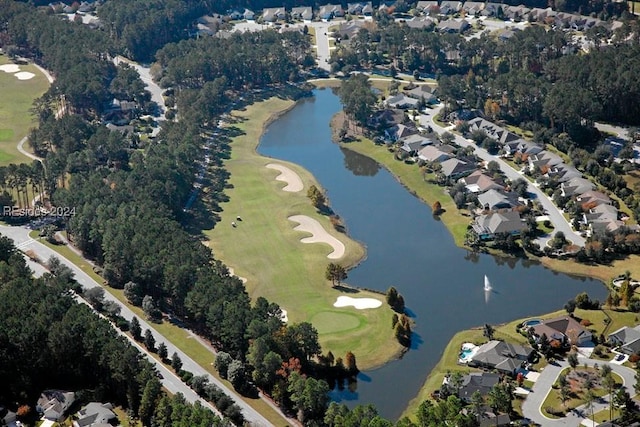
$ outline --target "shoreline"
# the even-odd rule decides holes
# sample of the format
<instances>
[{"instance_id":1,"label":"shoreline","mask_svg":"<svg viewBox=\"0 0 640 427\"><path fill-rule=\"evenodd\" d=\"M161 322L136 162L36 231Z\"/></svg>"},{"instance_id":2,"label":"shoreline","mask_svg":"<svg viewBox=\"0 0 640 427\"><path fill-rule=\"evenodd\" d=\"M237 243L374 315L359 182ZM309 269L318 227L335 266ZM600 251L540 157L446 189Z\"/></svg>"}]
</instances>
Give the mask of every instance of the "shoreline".
<instances>
[{"instance_id":1,"label":"shoreline","mask_svg":"<svg viewBox=\"0 0 640 427\"><path fill-rule=\"evenodd\" d=\"M261 138L270 125L297 106L299 100L283 100L274 97L249 105L245 111L233 111L232 115L243 119L229 125L239 128L243 133L231 141L231 158L224 163L230 174L229 201L224 203L219 222L213 230L203 230L216 257L235 269L235 273L247 278L247 291L252 298L263 296L285 308L292 322L309 321L318 329L323 350L342 356L345 351L352 351L356 356L360 370L373 370L401 357L404 349L395 339L390 324L392 311L380 296L359 287L360 296L380 299L384 303L380 308L369 310L336 308L332 305L341 293L339 289L328 286L324 277L329 249L323 245L300 245L301 235L288 218L293 215L306 215L319 221L332 236L338 238L346 247L345 255L337 261L347 269L353 268L366 259L366 246L334 228L327 215L319 214L306 195L310 184L322 189L321 185L311 173L297 164L258 153ZM296 193L281 191L281 184L271 176L278 173L264 166L274 161L288 167L299 175L306 188ZM238 212L243 220L233 228L229 224Z\"/></svg>"}]
</instances>

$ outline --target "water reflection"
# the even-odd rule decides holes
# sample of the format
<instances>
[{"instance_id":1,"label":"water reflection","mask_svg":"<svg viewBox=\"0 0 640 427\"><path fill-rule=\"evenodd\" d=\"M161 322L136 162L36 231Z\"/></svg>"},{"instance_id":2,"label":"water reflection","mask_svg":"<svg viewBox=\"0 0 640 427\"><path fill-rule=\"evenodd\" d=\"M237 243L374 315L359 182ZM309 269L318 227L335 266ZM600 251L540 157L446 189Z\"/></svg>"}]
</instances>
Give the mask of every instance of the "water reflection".
<instances>
[{"instance_id":1,"label":"water reflection","mask_svg":"<svg viewBox=\"0 0 640 427\"><path fill-rule=\"evenodd\" d=\"M380 167L377 162L370 158L348 149L340 147L340 150L344 156L344 166L356 176L375 176L380 169Z\"/></svg>"}]
</instances>

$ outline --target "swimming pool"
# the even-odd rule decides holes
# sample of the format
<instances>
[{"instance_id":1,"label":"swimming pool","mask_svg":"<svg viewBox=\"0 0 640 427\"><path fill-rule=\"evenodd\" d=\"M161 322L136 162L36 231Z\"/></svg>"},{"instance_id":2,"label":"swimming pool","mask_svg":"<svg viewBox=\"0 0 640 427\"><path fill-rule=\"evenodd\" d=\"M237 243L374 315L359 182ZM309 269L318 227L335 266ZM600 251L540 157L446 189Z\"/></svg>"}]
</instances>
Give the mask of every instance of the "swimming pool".
<instances>
[{"instance_id":1,"label":"swimming pool","mask_svg":"<svg viewBox=\"0 0 640 427\"><path fill-rule=\"evenodd\" d=\"M461 351L460 356L459 354L460 359L466 359L464 360L471 358L474 352L474 350L470 349L465 349Z\"/></svg>"},{"instance_id":2,"label":"swimming pool","mask_svg":"<svg viewBox=\"0 0 640 427\"><path fill-rule=\"evenodd\" d=\"M475 345L472 343L464 343L461 347L461 351L459 354L459 363L464 364L468 363L473 357L476 353L479 347Z\"/></svg>"},{"instance_id":3,"label":"swimming pool","mask_svg":"<svg viewBox=\"0 0 640 427\"><path fill-rule=\"evenodd\" d=\"M532 327L538 325L542 323L542 320L538 319L531 319L526 321L525 321L523 325L526 327Z\"/></svg>"}]
</instances>

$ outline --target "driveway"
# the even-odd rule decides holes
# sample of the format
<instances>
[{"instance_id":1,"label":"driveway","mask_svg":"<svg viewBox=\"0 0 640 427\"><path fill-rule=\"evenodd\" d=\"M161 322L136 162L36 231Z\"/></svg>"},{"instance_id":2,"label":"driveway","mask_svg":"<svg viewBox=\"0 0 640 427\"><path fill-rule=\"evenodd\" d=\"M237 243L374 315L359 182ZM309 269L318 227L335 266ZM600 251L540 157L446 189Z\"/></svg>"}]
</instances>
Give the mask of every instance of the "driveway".
<instances>
[{"instance_id":1,"label":"driveway","mask_svg":"<svg viewBox=\"0 0 640 427\"><path fill-rule=\"evenodd\" d=\"M565 237L576 245L583 247L585 244L585 239L574 231L569 223L558 208L544 192L529 182L528 188L528 192L534 195L543 207L550 220L554 226L554 233L561 230L565 235ZM526 180L521 173L513 168L498 156L492 155L485 150L477 146L472 142L455 133L455 143L463 147L473 147L476 155L483 160L487 161L496 161L507 178L511 180L522 178ZM429 110L428 114L421 115L419 121L422 126L429 126L439 134L452 130L441 127L434 121L434 117L440 113L441 105ZM542 240L538 243L546 244L546 240Z\"/></svg>"},{"instance_id":2,"label":"driveway","mask_svg":"<svg viewBox=\"0 0 640 427\"><path fill-rule=\"evenodd\" d=\"M148 329L152 332L157 344L165 342L169 355L177 353L183 363L183 369L190 371L195 375L203 375L207 377L210 383L215 384L239 406L247 422L254 426L270 426L269 421L240 398L235 391L230 389L224 384L214 377L154 329L142 318L138 317L142 330ZM13 227L0 225L0 234L11 238L22 251L32 250L41 260L46 261L52 256L56 256L61 262L69 267L73 272L77 281L86 289L101 286L73 263L46 246L28 236L30 230L25 227ZM200 401L204 405L212 409L213 407L194 393L190 388L175 376L173 372L154 359L137 343L132 343L156 364L160 373L164 376L163 383L171 393L181 392L190 402ZM113 301L121 307L121 316L129 321L136 315L125 305L115 298L108 290L105 294L105 300ZM214 358L212 353L211 362Z\"/></svg>"},{"instance_id":3,"label":"driveway","mask_svg":"<svg viewBox=\"0 0 640 427\"><path fill-rule=\"evenodd\" d=\"M113 59L114 64L117 65L121 62L127 63L130 66L135 69L151 95L151 100L157 104L159 109L159 114L156 118L160 121L165 121L165 117L166 107L163 95L163 91L153 79L150 72L150 68L139 64L119 55Z\"/></svg>"},{"instance_id":4,"label":"driveway","mask_svg":"<svg viewBox=\"0 0 640 427\"><path fill-rule=\"evenodd\" d=\"M582 405L571 412L564 418L556 419L547 418L541 411L541 407L548 394L561 371L570 365L565 361L560 361L555 365L548 364L541 372L531 391L525 400L522 406L523 416L543 426L567 426L576 427L582 424L583 420L590 414L591 410ZM623 379L624 388L633 396L635 392L632 387L635 382L635 371L629 368L612 363L590 359L579 356L579 364L590 366L608 364L616 374L620 375ZM593 409L594 414L602 410L609 408L609 396L607 395L595 403Z\"/></svg>"},{"instance_id":5,"label":"driveway","mask_svg":"<svg viewBox=\"0 0 640 427\"><path fill-rule=\"evenodd\" d=\"M318 62L318 67L328 71L330 71L330 62L329 64L330 57L329 32L329 27L336 24L336 22L313 22L308 25L315 29L316 45L317 58Z\"/></svg>"}]
</instances>

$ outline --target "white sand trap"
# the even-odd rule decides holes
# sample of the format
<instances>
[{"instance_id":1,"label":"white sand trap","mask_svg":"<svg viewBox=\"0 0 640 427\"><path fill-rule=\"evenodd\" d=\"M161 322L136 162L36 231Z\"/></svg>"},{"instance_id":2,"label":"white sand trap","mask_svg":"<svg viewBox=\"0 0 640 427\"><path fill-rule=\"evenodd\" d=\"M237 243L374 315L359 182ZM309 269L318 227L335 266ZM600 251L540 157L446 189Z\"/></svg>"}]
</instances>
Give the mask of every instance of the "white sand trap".
<instances>
[{"instance_id":1,"label":"white sand trap","mask_svg":"<svg viewBox=\"0 0 640 427\"><path fill-rule=\"evenodd\" d=\"M20 69L18 65L14 64L2 64L4 65L0 65L0 71L4 71L6 73L16 73L21 70Z\"/></svg>"},{"instance_id":2,"label":"white sand trap","mask_svg":"<svg viewBox=\"0 0 640 427\"><path fill-rule=\"evenodd\" d=\"M30 72L23 71L15 74L15 77L19 79L20 80L28 80L33 78L36 75Z\"/></svg>"},{"instance_id":3,"label":"white sand trap","mask_svg":"<svg viewBox=\"0 0 640 427\"><path fill-rule=\"evenodd\" d=\"M377 308L382 305L382 301L372 298L354 298L347 296L339 296L336 301L333 305L335 307L343 307L352 306L358 309L364 309Z\"/></svg>"},{"instance_id":4,"label":"white sand trap","mask_svg":"<svg viewBox=\"0 0 640 427\"><path fill-rule=\"evenodd\" d=\"M300 223L293 230L308 232L313 236L300 239L302 243L324 243L328 244L333 248L333 252L327 255L327 258L332 259L338 259L344 256L345 250L344 244L339 240L328 233L318 221L305 215L296 215L288 218L289 220Z\"/></svg>"},{"instance_id":5,"label":"white sand trap","mask_svg":"<svg viewBox=\"0 0 640 427\"><path fill-rule=\"evenodd\" d=\"M286 323L288 323L288 315L287 310L281 308L281 320Z\"/></svg>"},{"instance_id":6,"label":"white sand trap","mask_svg":"<svg viewBox=\"0 0 640 427\"><path fill-rule=\"evenodd\" d=\"M272 163L266 165L267 168L278 170L282 173L274 179L288 184L281 190L289 192L298 192L303 189L303 185L302 181L296 172L283 165Z\"/></svg>"}]
</instances>

